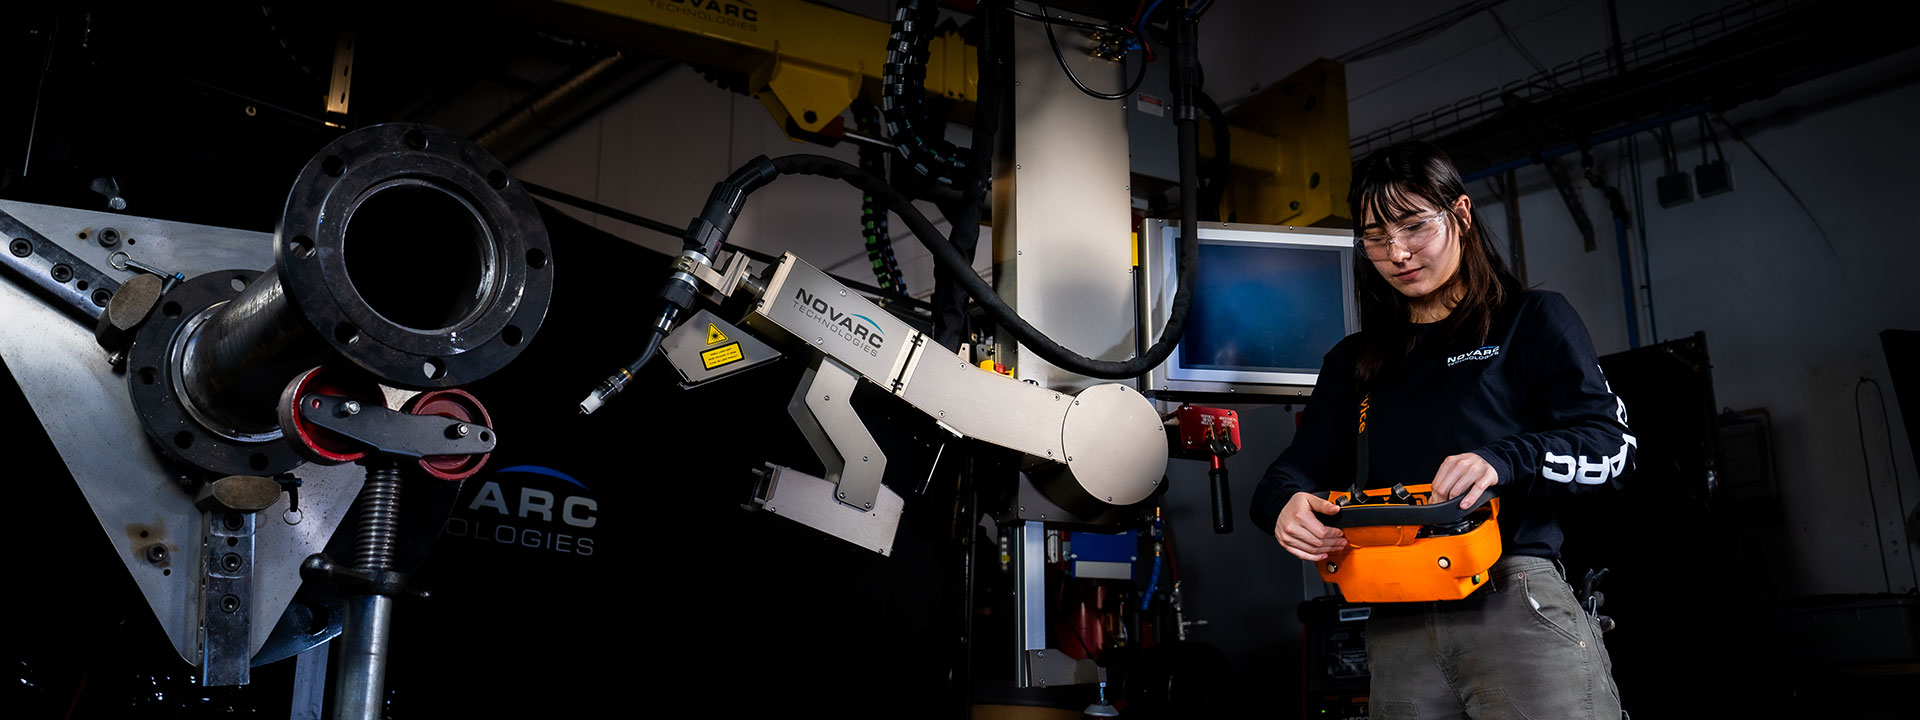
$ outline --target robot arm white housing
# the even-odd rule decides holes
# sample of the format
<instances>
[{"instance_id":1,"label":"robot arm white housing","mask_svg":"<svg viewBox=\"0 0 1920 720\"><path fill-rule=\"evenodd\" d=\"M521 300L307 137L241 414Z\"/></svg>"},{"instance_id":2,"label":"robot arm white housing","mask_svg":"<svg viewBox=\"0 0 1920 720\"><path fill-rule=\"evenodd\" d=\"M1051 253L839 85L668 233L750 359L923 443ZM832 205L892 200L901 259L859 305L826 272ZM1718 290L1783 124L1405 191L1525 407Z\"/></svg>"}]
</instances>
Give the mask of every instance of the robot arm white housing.
<instances>
[{"instance_id":1,"label":"robot arm white housing","mask_svg":"<svg viewBox=\"0 0 1920 720\"><path fill-rule=\"evenodd\" d=\"M945 352L920 333L789 252L775 265L744 324L758 335L788 349L806 345L818 354L810 384L818 386L834 377L857 376L875 384L928 415L949 432L1022 452L1036 484L1061 508L1087 514L1143 501L1154 491L1165 472L1167 455L1164 426L1150 401L1128 386L1109 383L1071 395L981 369ZM864 428L844 428L852 413L823 412L822 403L842 404L825 391L821 398L799 395L792 410L804 428L817 423L819 430L807 433L829 467L829 479L840 487L832 496L849 512L872 516L880 471L872 462L833 462L835 453L844 461L850 453L833 449L864 438ZM813 405L811 422L801 405ZM828 436L824 448L819 433Z\"/></svg>"}]
</instances>

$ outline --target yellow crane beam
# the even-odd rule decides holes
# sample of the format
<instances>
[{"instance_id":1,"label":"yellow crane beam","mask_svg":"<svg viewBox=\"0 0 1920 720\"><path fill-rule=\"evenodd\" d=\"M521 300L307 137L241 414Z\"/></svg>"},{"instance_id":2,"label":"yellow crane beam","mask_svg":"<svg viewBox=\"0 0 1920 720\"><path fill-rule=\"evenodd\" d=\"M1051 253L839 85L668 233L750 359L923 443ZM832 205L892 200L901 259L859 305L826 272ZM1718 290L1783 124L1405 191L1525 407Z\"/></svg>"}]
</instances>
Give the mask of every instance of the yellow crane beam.
<instances>
[{"instance_id":1,"label":"yellow crane beam","mask_svg":"<svg viewBox=\"0 0 1920 720\"><path fill-rule=\"evenodd\" d=\"M543 4L541 10L551 20L580 35L658 55L746 75L749 92L758 98L789 133L820 133L859 97L878 103L890 28L888 23L801 0L562 0ZM970 106L975 100L979 76L976 49L951 31L931 38L925 86L928 97L943 97Z\"/></svg>"}]
</instances>

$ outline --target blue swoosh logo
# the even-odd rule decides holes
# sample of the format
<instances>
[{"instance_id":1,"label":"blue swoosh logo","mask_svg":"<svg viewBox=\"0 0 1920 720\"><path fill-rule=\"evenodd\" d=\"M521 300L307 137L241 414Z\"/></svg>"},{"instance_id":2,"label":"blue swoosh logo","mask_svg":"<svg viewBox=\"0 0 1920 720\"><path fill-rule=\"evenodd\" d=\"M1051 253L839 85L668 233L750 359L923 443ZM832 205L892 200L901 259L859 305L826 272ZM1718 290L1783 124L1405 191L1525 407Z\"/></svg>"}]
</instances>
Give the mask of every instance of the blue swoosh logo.
<instances>
[{"instance_id":1,"label":"blue swoosh logo","mask_svg":"<svg viewBox=\"0 0 1920 720\"><path fill-rule=\"evenodd\" d=\"M871 319L863 315L849 313L854 317L860 318L874 327L877 332L881 330L877 323Z\"/></svg>"},{"instance_id":2,"label":"blue swoosh logo","mask_svg":"<svg viewBox=\"0 0 1920 720\"><path fill-rule=\"evenodd\" d=\"M584 490L588 490L587 486L571 476L553 469L540 466L524 465L519 465L496 470L494 474L521 473L536 474L556 478L576 486Z\"/></svg>"}]
</instances>

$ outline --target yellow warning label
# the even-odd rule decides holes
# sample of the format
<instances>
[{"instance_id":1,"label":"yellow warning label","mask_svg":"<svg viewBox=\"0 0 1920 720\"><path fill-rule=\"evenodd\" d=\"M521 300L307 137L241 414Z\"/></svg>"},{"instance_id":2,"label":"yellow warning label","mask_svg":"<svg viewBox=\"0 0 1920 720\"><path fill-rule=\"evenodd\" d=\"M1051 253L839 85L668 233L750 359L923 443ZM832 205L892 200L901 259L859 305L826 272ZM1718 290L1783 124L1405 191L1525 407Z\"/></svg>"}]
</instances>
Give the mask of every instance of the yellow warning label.
<instances>
[{"instance_id":1,"label":"yellow warning label","mask_svg":"<svg viewBox=\"0 0 1920 720\"><path fill-rule=\"evenodd\" d=\"M705 368L711 370L724 365L740 361L744 359L739 343L735 342L727 345L702 352L701 357ZM716 330L709 333L717 334Z\"/></svg>"},{"instance_id":2,"label":"yellow warning label","mask_svg":"<svg viewBox=\"0 0 1920 720\"><path fill-rule=\"evenodd\" d=\"M729 339L715 324L709 322L709 327L707 335L707 345L713 345L725 342Z\"/></svg>"}]
</instances>

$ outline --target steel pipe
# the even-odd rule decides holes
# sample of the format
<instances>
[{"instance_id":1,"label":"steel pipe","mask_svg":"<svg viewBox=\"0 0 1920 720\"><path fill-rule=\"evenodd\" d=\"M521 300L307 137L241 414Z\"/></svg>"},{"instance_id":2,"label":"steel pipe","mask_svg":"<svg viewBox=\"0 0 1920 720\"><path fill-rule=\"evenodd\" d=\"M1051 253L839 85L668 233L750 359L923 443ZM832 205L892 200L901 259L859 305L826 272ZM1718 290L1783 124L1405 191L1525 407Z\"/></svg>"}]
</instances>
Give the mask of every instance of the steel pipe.
<instances>
[{"instance_id":1,"label":"steel pipe","mask_svg":"<svg viewBox=\"0 0 1920 720\"><path fill-rule=\"evenodd\" d=\"M237 446L237 459L256 455L253 445L279 440L276 400L288 382L311 367L344 360L390 385L419 389L451 387L484 378L517 356L543 322L552 286L551 248L535 204L499 161L463 138L429 126L389 123L352 132L325 146L304 168L291 189L275 238L275 267L244 284L235 276L237 295L174 309L185 316L160 348L145 349L170 364L178 407L157 409L156 414L182 414L193 419L189 430L202 445ZM281 469L209 461L199 452L182 459L215 471Z\"/></svg>"}]
</instances>

